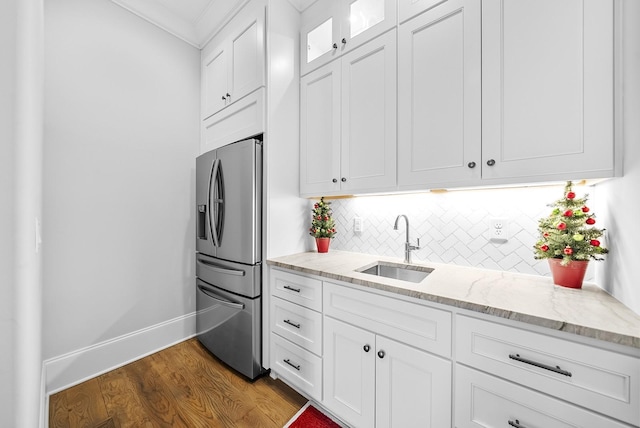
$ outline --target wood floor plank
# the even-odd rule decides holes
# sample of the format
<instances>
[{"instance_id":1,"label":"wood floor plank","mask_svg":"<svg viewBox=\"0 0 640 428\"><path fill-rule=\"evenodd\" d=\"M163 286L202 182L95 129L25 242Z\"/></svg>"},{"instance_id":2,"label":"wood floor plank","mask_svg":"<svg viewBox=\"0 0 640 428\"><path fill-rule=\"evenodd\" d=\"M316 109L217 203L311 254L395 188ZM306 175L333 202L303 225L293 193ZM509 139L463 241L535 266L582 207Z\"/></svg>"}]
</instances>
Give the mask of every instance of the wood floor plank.
<instances>
[{"instance_id":1,"label":"wood floor plank","mask_svg":"<svg viewBox=\"0 0 640 428\"><path fill-rule=\"evenodd\" d=\"M214 356L195 339L191 339L97 377L86 383L51 396L50 400L49 423L51 428L139 428L187 427L192 428L233 428L237 427L266 428L280 428L306 403L306 399L283 383L264 376L252 382L230 369Z\"/></svg>"}]
</instances>

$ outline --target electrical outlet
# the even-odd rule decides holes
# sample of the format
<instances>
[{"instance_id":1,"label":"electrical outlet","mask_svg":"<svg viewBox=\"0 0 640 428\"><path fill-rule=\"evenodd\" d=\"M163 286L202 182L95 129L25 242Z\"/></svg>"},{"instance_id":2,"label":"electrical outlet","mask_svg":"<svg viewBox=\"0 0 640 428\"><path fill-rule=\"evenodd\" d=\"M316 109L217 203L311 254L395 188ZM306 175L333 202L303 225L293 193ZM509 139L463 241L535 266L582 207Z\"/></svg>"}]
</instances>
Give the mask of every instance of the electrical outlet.
<instances>
[{"instance_id":1,"label":"electrical outlet","mask_svg":"<svg viewBox=\"0 0 640 428\"><path fill-rule=\"evenodd\" d=\"M354 232L357 233L362 233L363 231L363 221L361 217L355 217L354 220Z\"/></svg>"},{"instance_id":2,"label":"electrical outlet","mask_svg":"<svg viewBox=\"0 0 640 428\"><path fill-rule=\"evenodd\" d=\"M509 237L509 228L508 219L504 218L491 218L489 226L489 235L490 241L495 242L503 243L508 241Z\"/></svg>"}]
</instances>

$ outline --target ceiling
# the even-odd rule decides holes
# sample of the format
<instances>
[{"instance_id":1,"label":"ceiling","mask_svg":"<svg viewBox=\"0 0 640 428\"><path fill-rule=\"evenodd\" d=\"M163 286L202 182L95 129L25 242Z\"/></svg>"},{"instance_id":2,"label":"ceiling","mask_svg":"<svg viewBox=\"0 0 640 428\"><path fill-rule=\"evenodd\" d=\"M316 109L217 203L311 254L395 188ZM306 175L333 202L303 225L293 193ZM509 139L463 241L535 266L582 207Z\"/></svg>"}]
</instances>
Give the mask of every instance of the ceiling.
<instances>
[{"instance_id":1,"label":"ceiling","mask_svg":"<svg viewBox=\"0 0 640 428\"><path fill-rule=\"evenodd\" d=\"M114 3L145 19L196 47L202 48L208 41L242 6L250 0L110 0ZM288 1L301 12L317 0L274 0L278 1Z\"/></svg>"}]
</instances>

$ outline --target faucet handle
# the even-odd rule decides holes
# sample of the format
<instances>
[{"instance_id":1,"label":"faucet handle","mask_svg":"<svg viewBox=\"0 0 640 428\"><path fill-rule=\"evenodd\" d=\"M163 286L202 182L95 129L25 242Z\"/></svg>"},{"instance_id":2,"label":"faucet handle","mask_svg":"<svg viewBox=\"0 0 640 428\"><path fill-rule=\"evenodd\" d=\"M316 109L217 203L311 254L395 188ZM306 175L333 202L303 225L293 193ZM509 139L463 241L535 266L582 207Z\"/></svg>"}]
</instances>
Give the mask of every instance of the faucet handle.
<instances>
[{"instance_id":1,"label":"faucet handle","mask_svg":"<svg viewBox=\"0 0 640 428\"><path fill-rule=\"evenodd\" d=\"M412 245L409 243L408 243L410 250L417 250L421 249L420 244L420 238L417 238L417 245Z\"/></svg>"}]
</instances>

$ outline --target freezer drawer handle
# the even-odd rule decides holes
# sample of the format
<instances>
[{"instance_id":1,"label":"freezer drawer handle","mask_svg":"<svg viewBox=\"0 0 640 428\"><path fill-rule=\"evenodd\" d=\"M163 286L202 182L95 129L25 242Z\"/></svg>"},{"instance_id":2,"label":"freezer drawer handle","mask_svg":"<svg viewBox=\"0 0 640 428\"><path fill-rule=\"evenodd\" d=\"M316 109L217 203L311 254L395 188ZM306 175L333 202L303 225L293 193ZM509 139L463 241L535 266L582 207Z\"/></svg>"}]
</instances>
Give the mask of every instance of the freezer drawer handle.
<instances>
[{"instance_id":1,"label":"freezer drawer handle","mask_svg":"<svg viewBox=\"0 0 640 428\"><path fill-rule=\"evenodd\" d=\"M197 260L197 263L201 264L204 267L213 271L224 274L238 276L243 276L245 275L245 271L241 270L229 269L219 267L215 265L202 260Z\"/></svg>"},{"instance_id":2,"label":"freezer drawer handle","mask_svg":"<svg viewBox=\"0 0 640 428\"><path fill-rule=\"evenodd\" d=\"M210 293L213 291L209 289L202 286L203 285L198 285L198 288L205 294L220 304L231 308L239 310L243 310L244 308L244 304L242 303L237 303L221 299L221 298Z\"/></svg>"},{"instance_id":3,"label":"freezer drawer handle","mask_svg":"<svg viewBox=\"0 0 640 428\"><path fill-rule=\"evenodd\" d=\"M541 363L531 360L523 358L518 354L510 354L509 357L511 359L541 368L547 370L570 377L573 376L571 372L562 369L558 366L555 367Z\"/></svg>"},{"instance_id":4,"label":"freezer drawer handle","mask_svg":"<svg viewBox=\"0 0 640 428\"><path fill-rule=\"evenodd\" d=\"M300 330L301 324L297 324L287 319L286 318L283 322L292 326Z\"/></svg>"},{"instance_id":5,"label":"freezer drawer handle","mask_svg":"<svg viewBox=\"0 0 640 428\"><path fill-rule=\"evenodd\" d=\"M299 371L300 371L300 365L296 365L292 363L289 359L284 359L283 361L287 364L294 368L295 369Z\"/></svg>"},{"instance_id":6,"label":"freezer drawer handle","mask_svg":"<svg viewBox=\"0 0 640 428\"><path fill-rule=\"evenodd\" d=\"M301 289L298 288L294 288L288 285L285 285L283 288L285 289L299 293L300 293Z\"/></svg>"},{"instance_id":7,"label":"freezer drawer handle","mask_svg":"<svg viewBox=\"0 0 640 428\"><path fill-rule=\"evenodd\" d=\"M517 418L515 421L509 420L508 423L509 425L514 427L517 428L527 428L523 425L521 425L519 420Z\"/></svg>"}]
</instances>

